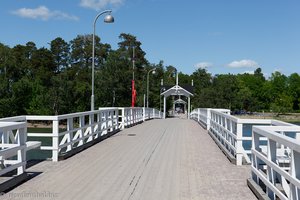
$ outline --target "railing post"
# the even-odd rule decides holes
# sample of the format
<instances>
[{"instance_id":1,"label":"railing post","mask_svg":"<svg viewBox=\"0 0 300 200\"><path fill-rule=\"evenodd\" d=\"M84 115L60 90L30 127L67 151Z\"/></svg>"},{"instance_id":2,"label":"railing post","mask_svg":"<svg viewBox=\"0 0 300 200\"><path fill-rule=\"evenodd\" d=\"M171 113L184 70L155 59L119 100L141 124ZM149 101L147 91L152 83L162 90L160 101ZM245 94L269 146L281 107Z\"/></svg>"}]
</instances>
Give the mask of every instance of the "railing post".
<instances>
[{"instance_id":1,"label":"railing post","mask_svg":"<svg viewBox=\"0 0 300 200\"><path fill-rule=\"evenodd\" d=\"M84 141L82 139L84 136L84 132L83 128L85 125L85 117L83 116L79 116L79 128L80 128L79 132L79 136L81 139L78 144L78 146L80 146L84 144Z\"/></svg>"},{"instance_id":2,"label":"railing post","mask_svg":"<svg viewBox=\"0 0 300 200\"><path fill-rule=\"evenodd\" d=\"M156 109L152 108L153 115L152 119L155 119L155 110Z\"/></svg>"},{"instance_id":3,"label":"railing post","mask_svg":"<svg viewBox=\"0 0 300 200\"><path fill-rule=\"evenodd\" d=\"M101 110L100 114L99 127L99 137L103 136L104 135L106 130L104 122L105 122L105 110Z\"/></svg>"},{"instance_id":4,"label":"railing post","mask_svg":"<svg viewBox=\"0 0 300 200\"><path fill-rule=\"evenodd\" d=\"M114 114L115 112L114 121L114 130L118 130L119 128L118 124L119 114L119 110L116 108L114 108Z\"/></svg>"},{"instance_id":5,"label":"railing post","mask_svg":"<svg viewBox=\"0 0 300 200\"><path fill-rule=\"evenodd\" d=\"M276 163L276 150L277 150L276 146L276 142L268 138L268 143L267 148L268 148L267 152L267 156L268 160L273 162ZM276 182L276 173L268 164L267 167L267 178L274 186ZM271 188L266 187L267 193L269 198L271 199L275 199L276 197L275 193L270 189Z\"/></svg>"},{"instance_id":6,"label":"railing post","mask_svg":"<svg viewBox=\"0 0 300 200\"><path fill-rule=\"evenodd\" d=\"M147 119L149 120L151 118L149 108L147 108Z\"/></svg>"},{"instance_id":7,"label":"railing post","mask_svg":"<svg viewBox=\"0 0 300 200\"><path fill-rule=\"evenodd\" d=\"M19 150L17 154L18 154L17 157L19 163L23 163L22 164L19 168L18 166L17 172L17 175L19 175L25 172L26 166L26 153L25 149L26 147L26 143L25 139L27 134L27 129L25 126L24 128L20 128L19 131L19 142L18 140L19 145L23 148Z\"/></svg>"},{"instance_id":8,"label":"railing post","mask_svg":"<svg viewBox=\"0 0 300 200\"><path fill-rule=\"evenodd\" d=\"M97 132L98 132L95 136L95 138L99 138L101 135L101 112L103 111L100 111L100 108L97 113L96 121L97 125ZM118 123L117 124L118 126Z\"/></svg>"},{"instance_id":9,"label":"railing post","mask_svg":"<svg viewBox=\"0 0 300 200\"><path fill-rule=\"evenodd\" d=\"M59 123L58 119L54 120L53 119L52 130L53 128L52 132L53 130L52 145L53 149L52 150L52 161L57 162L58 162L59 145Z\"/></svg>"},{"instance_id":10,"label":"railing post","mask_svg":"<svg viewBox=\"0 0 300 200\"><path fill-rule=\"evenodd\" d=\"M134 117L133 108L130 108L130 125L133 125L134 123Z\"/></svg>"},{"instance_id":11,"label":"railing post","mask_svg":"<svg viewBox=\"0 0 300 200\"><path fill-rule=\"evenodd\" d=\"M259 151L259 136L256 132L252 131L252 150L251 150L253 153L253 150ZM252 153L251 162L252 169L253 168L258 169L259 165L259 163L258 159L255 154ZM252 180L253 180L257 183L255 184L259 184L259 178L256 173L255 174L252 170L251 177L252 175Z\"/></svg>"},{"instance_id":12,"label":"railing post","mask_svg":"<svg viewBox=\"0 0 300 200\"><path fill-rule=\"evenodd\" d=\"M166 111L167 113L166 108L166 97L164 95L164 112L163 117L165 120L166 116Z\"/></svg>"},{"instance_id":13,"label":"railing post","mask_svg":"<svg viewBox=\"0 0 300 200\"><path fill-rule=\"evenodd\" d=\"M291 175L295 181L300 179L300 172L299 174L300 168L300 153L294 150L292 150L291 153ZM290 199L299 199L300 194L299 193L299 188L298 188L294 185L290 185Z\"/></svg>"},{"instance_id":14,"label":"railing post","mask_svg":"<svg viewBox=\"0 0 300 200\"><path fill-rule=\"evenodd\" d=\"M143 109L139 108L138 111L138 113L139 117L138 115L139 121L138 119L139 122L143 121Z\"/></svg>"},{"instance_id":15,"label":"railing post","mask_svg":"<svg viewBox=\"0 0 300 200\"><path fill-rule=\"evenodd\" d=\"M110 129L109 129L111 133L114 129L114 111L112 110L111 109L109 115L110 113L110 122L109 120Z\"/></svg>"},{"instance_id":16,"label":"railing post","mask_svg":"<svg viewBox=\"0 0 300 200\"><path fill-rule=\"evenodd\" d=\"M105 119L104 117L105 122L105 126L106 132L105 130L106 133L104 134L108 134L109 128L109 121L108 123L109 117L109 111L106 110L104 113Z\"/></svg>"},{"instance_id":17,"label":"railing post","mask_svg":"<svg viewBox=\"0 0 300 200\"><path fill-rule=\"evenodd\" d=\"M188 96L188 107L187 118L190 119L190 112L191 108L190 101L190 96Z\"/></svg>"},{"instance_id":18,"label":"railing post","mask_svg":"<svg viewBox=\"0 0 300 200\"><path fill-rule=\"evenodd\" d=\"M211 109L207 109L207 114L206 118L207 122L206 121L207 125L207 130L210 130L211 122Z\"/></svg>"},{"instance_id":19,"label":"railing post","mask_svg":"<svg viewBox=\"0 0 300 200\"><path fill-rule=\"evenodd\" d=\"M121 130L124 130L125 128L125 108L121 108L120 111L121 109Z\"/></svg>"},{"instance_id":20,"label":"railing post","mask_svg":"<svg viewBox=\"0 0 300 200\"><path fill-rule=\"evenodd\" d=\"M243 133L243 124L238 122L237 121L237 125L236 140L236 165L242 165L243 153L242 139Z\"/></svg>"},{"instance_id":21,"label":"railing post","mask_svg":"<svg viewBox=\"0 0 300 200\"><path fill-rule=\"evenodd\" d=\"M73 126L73 118L68 118L67 121L67 129L68 131L72 131L74 129ZM68 133L68 142L71 142L73 139L73 132L69 132L71 133ZM70 145L68 145L67 150L68 151L72 150L73 146L73 143L70 143Z\"/></svg>"},{"instance_id":22,"label":"railing post","mask_svg":"<svg viewBox=\"0 0 300 200\"><path fill-rule=\"evenodd\" d=\"M94 135L95 129L94 131L95 124L94 117L94 113L91 113L89 116L89 121L90 131L90 135L87 141L88 142L92 141L94 137Z\"/></svg>"}]
</instances>

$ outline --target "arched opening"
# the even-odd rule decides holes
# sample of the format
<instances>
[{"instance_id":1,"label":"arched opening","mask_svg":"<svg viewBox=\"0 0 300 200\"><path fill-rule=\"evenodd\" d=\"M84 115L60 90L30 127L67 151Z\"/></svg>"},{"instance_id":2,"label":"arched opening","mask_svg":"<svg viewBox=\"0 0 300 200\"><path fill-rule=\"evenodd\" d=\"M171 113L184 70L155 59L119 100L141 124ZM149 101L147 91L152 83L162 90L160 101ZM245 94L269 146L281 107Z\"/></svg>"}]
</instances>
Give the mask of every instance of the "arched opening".
<instances>
[{"instance_id":1,"label":"arched opening","mask_svg":"<svg viewBox=\"0 0 300 200\"><path fill-rule=\"evenodd\" d=\"M175 96L176 100L174 98L173 105L173 111L176 112L176 104L183 104L183 107L188 119L189 119L190 109L191 111L190 99L192 95L193 97L192 91L192 87L182 87L178 85L178 75L177 73L176 81L176 85L175 85L172 87L166 88L164 92L160 93L162 94L160 95L164 97L163 105L164 104L163 108L164 112L164 118L166 118L166 111L167 113L166 106L166 101L167 97L171 96ZM181 96L185 96L187 98L187 102L181 99ZM186 109L186 105L187 103L187 107Z\"/></svg>"}]
</instances>

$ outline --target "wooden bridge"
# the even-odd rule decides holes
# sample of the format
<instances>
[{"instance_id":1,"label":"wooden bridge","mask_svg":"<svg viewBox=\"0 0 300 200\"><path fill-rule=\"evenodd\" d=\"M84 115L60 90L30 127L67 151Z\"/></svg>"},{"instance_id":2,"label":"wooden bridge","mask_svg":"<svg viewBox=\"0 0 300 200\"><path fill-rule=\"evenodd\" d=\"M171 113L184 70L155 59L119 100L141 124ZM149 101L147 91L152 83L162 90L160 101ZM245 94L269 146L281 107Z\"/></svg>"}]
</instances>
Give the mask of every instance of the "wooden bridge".
<instances>
[{"instance_id":1,"label":"wooden bridge","mask_svg":"<svg viewBox=\"0 0 300 200\"><path fill-rule=\"evenodd\" d=\"M75 199L99 199L120 200L139 199L148 200L159 199L163 200L190 199L257 199L248 187L246 181L250 176L250 166L237 166L231 163L218 147L208 133L197 122L185 119L172 118L162 120L158 119L149 121L124 130L101 142L65 160L57 162L44 161L27 169L27 172L38 175L0 197L0 199Z\"/></svg>"}]
</instances>

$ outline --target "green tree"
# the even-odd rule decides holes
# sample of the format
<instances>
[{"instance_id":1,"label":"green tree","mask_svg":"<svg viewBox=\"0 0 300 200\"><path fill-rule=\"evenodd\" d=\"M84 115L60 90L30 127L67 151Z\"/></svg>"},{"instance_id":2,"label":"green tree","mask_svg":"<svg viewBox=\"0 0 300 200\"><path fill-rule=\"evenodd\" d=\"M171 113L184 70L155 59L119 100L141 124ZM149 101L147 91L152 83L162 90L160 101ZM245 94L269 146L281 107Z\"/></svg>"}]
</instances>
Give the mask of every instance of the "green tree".
<instances>
[{"instance_id":1,"label":"green tree","mask_svg":"<svg viewBox=\"0 0 300 200\"><path fill-rule=\"evenodd\" d=\"M11 49L7 46L1 43L0 44L0 117L4 117L11 116L14 114L13 107L14 109L12 98L12 78L10 74L8 74L13 65L12 63L13 59L11 51Z\"/></svg>"},{"instance_id":2,"label":"green tree","mask_svg":"<svg viewBox=\"0 0 300 200\"><path fill-rule=\"evenodd\" d=\"M240 109L243 109L247 111L254 111L261 110L266 108L266 106L264 103L264 97L262 96L263 92L262 90L265 82L265 79L261 71L261 68L257 68L254 73L255 74L250 74L246 73L237 75L239 90L239 92L237 96L238 97L241 104Z\"/></svg>"},{"instance_id":3,"label":"green tree","mask_svg":"<svg viewBox=\"0 0 300 200\"><path fill-rule=\"evenodd\" d=\"M69 66L70 62L70 46L66 41L59 37L58 37L50 42L50 50L52 54L54 61L56 67L55 72L58 73L65 69Z\"/></svg>"},{"instance_id":4,"label":"green tree","mask_svg":"<svg viewBox=\"0 0 300 200\"><path fill-rule=\"evenodd\" d=\"M292 73L288 78L288 93L293 99L293 110L299 110L300 96L300 78L299 74L295 73Z\"/></svg>"},{"instance_id":5,"label":"green tree","mask_svg":"<svg viewBox=\"0 0 300 200\"><path fill-rule=\"evenodd\" d=\"M214 88L213 93L215 98L215 102L216 107L223 108L231 109L233 110L237 108L238 102L236 97L239 87L238 89L237 79L235 75L229 74L221 74L223 75L218 75L214 78L213 79L213 83L212 83Z\"/></svg>"},{"instance_id":6,"label":"green tree","mask_svg":"<svg viewBox=\"0 0 300 200\"><path fill-rule=\"evenodd\" d=\"M13 84L12 89L12 94L11 101L14 106L13 107L14 110L13 111L14 115L17 115L26 114L26 109L29 108L29 105L32 98L32 83L27 77L23 77L18 81Z\"/></svg>"},{"instance_id":7,"label":"green tree","mask_svg":"<svg viewBox=\"0 0 300 200\"><path fill-rule=\"evenodd\" d=\"M210 73L208 73L206 69L199 68L191 75L191 79L193 79L194 85L194 96L192 100L194 108L195 107L204 107L202 108L209 107L214 107L214 97L212 93L213 89L212 88L212 77Z\"/></svg>"},{"instance_id":8,"label":"green tree","mask_svg":"<svg viewBox=\"0 0 300 200\"><path fill-rule=\"evenodd\" d=\"M71 47L71 61L72 65L75 65L79 67L80 68L90 68L92 64L92 35L78 35L76 38L70 41ZM99 45L100 41L99 37L95 37L95 56L98 49L99 50L100 49Z\"/></svg>"},{"instance_id":9,"label":"green tree","mask_svg":"<svg viewBox=\"0 0 300 200\"><path fill-rule=\"evenodd\" d=\"M95 91L97 101L96 102L96 106L130 106L131 98L131 83L132 73L129 69L128 63L129 61L120 57L121 53L119 50L109 53L106 63L96 74L96 93Z\"/></svg>"},{"instance_id":10,"label":"green tree","mask_svg":"<svg viewBox=\"0 0 300 200\"><path fill-rule=\"evenodd\" d=\"M278 98L276 98L274 102L272 102L270 107L271 107L272 112L277 113L277 117L279 114L283 114L289 112L291 112L292 111L293 101L292 97L288 95L284 94L280 94Z\"/></svg>"},{"instance_id":11,"label":"green tree","mask_svg":"<svg viewBox=\"0 0 300 200\"><path fill-rule=\"evenodd\" d=\"M51 86L51 82L49 81L54 74L55 76L56 69L56 65L55 65L53 57L51 51L45 48L40 48L33 53L31 60L32 74L32 78L34 79L38 79L42 81L41 84L49 87Z\"/></svg>"}]
</instances>

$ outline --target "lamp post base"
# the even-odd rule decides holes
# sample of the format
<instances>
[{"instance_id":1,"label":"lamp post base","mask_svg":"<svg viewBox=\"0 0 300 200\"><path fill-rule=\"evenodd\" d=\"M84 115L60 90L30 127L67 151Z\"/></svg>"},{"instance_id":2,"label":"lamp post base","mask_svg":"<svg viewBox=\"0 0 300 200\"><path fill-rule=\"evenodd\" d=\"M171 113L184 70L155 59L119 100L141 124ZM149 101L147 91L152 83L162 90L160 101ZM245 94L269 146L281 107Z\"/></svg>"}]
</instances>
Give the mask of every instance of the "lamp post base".
<instances>
[{"instance_id":1,"label":"lamp post base","mask_svg":"<svg viewBox=\"0 0 300 200\"><path fill-rule=\"evenodd\" d=\"M95 110L94 109L94 95L91 95L91 111Z\"/></svg>"}]
</instances>

